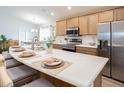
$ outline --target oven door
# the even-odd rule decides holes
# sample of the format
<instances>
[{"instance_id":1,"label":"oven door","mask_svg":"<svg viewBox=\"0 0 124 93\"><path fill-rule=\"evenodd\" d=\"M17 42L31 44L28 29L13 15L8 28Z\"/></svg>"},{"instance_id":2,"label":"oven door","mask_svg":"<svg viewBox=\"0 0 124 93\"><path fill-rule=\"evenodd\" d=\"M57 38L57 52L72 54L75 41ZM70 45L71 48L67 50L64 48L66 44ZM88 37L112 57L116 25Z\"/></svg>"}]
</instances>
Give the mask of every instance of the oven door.
<instances>
[{"instance_id":1,"label":"oven door","mask_svg":"<svg viewBox=\"0 0 124 93\"><path fill-rule=\"evenodd\" d=\"M76 49L74 44L67 44L63 46L63 50L74 52L76 52Z\"/></svg>"}]
</instances>

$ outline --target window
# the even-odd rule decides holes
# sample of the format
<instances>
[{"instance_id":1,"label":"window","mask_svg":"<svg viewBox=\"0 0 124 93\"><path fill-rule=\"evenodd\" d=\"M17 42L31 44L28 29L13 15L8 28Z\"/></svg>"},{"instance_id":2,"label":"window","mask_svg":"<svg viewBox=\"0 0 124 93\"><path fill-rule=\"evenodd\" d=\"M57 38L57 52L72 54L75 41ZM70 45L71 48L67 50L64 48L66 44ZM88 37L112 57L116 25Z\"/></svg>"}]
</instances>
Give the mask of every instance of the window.
<instances>
[{"instance_id":1,"label":"window","mask_svg":"<svg viewBox=\"0 0 124 93\"><path fill-rule=\"evenodd\" d=\"M50 28L48 27L46 28L40 28L40 41L44 41L45 40L49 37L50 37L51 33Z\"/></svg>"}]
</instances>

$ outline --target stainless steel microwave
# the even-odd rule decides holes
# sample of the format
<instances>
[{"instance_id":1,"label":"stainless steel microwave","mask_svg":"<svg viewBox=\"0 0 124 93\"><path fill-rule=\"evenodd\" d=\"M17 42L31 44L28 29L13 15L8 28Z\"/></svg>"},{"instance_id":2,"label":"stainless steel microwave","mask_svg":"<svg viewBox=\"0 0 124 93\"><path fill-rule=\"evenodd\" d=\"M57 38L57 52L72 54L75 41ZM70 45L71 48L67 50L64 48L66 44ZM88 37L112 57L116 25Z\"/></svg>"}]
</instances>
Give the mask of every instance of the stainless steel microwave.
<instances>
[{"instance_id":1,"label":"stainless steel microwave","mask_svg":"<svg viewBox=\"0 0 124 93\"><path fill-rule=\"evenodd\" d=\"M74 28L70 28L66 29L66 35L69 36L79 36L79 27L72 27Z\"/></svg>"}]
</instances>

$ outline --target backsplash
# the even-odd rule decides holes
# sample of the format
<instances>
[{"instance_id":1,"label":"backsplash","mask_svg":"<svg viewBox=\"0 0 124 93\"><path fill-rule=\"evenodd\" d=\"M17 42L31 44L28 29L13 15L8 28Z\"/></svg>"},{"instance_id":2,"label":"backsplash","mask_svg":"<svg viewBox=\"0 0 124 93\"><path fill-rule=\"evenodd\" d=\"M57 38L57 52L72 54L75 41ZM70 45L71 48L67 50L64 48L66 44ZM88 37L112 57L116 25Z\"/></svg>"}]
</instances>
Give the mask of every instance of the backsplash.
<instances>
[{"instance_id":1,"label":"backsplash","mask_svg":"<svg viewBox=\"0 0 124 93\"><path fill-rule=\"evenodd\" d=\"M93 44L93 42L96 46L97 42L97 36L95 35L84 35L86 36L82 36L82 44L89 45L89 44Z\"/></svg>"},{"instance_id":2,"label":"backsplash","mask_svg":"<svg viewBox=\"0 0 124 93\"><path fill-rule=\"evenodd\" d=\"M97 44L97 36L95 35L86 35L84 36L78 37L82 39L82 44L88 45L91 44ZM65 44L66 43L65 38L68 36L57 36L56 39L55 43L61 43Z\"/></svg>"},{"instance_id":3,"label":"backsplash","mask_svg":"<svg viewBox=\"0 0 124 93\"><path fill-rule=\"evenodd\" d=\"M66 43L65 38L68 36L57 36L55 42L56 43L64 43L65 44Z\"/></svg>"}]
</instances>

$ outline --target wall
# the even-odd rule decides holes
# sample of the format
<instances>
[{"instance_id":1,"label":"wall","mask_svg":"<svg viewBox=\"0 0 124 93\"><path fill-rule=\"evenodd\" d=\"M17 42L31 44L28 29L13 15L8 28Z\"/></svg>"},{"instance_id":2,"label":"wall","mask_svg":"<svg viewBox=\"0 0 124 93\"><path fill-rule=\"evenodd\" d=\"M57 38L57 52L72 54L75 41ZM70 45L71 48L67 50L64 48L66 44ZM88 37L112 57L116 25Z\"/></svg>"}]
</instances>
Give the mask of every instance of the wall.
<instances>
[{"instance_id":1,"label":"wall","mask_svg":"<svg viewBox=\"0 0 124 93\"><path fill-rule=\"evenodd\" d=\"M27 22L20 19L18 19L14 17L6 15L4 15L0 14L0 34L4 34L7 38L12 39L19 40L19 38L20 38L25 38L23 34L22 33L20 37L19 36L19 32L31 31L31 29L35 28L35 25L32 24Z\"/></svg>"}]
</instances>

